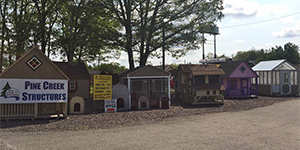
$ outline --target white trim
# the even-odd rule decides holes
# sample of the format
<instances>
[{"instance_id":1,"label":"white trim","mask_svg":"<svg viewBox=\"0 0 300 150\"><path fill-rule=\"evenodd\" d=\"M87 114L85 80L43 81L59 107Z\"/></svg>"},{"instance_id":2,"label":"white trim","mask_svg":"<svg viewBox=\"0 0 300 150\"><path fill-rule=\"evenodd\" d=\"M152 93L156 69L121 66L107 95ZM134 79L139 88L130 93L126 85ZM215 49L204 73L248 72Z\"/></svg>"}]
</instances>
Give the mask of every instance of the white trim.
<instances>
[{"instance_id":1,"label":"white trim","mask_svg":"<svg viewBox=\"0 0 300 150\"><path fill-rule=\"evenodd\" d=\"M127 75L128 83L127 82L128 86L128 90L130 94L129 95L129 109L131 109L131 98L130 85L130 80L129 75Z\"/></svg>"},{"instance_id":2,"label":"white trim","mask_svg":"<svg viewBox=\"0 0 300 150\"><path fill-rule=\"evenodd\" d=\"M169 78L170 76L171 75L167 76L143 76L135 77L131 77L127 76L127 78L137 79L140 78Z\"/></svg>"}]
</instances>

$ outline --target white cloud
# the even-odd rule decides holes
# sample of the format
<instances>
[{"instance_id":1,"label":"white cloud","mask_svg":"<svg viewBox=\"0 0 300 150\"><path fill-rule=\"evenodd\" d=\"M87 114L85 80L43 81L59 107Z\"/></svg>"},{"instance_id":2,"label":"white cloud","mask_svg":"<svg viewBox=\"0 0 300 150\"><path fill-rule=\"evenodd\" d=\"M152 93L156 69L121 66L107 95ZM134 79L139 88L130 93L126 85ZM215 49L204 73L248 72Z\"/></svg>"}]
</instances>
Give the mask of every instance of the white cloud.
<instances>
[{"instance_id":1,"label":"white cloud","mask_svg":"<svg viewBox=\"0 0 300 150\"><path fill-rule=\"evenodd\" d=\"M281 30L282 31L273 32L271 33L277 37L282 38L288 38L300 36L300 21L298 21L296 25L297 26L291 27L287 27Z\"/></svg>"},{"instance_id":2,"label":"white cloud","mask_svg":"<svg viewBox=\"0 0 300 150\"><path fill-rule=\"evenodd\" d=\"M240 43L244 43L244 41L242 40L236 40L233 42L237 44Z\"/></svg>"},{"instance_id":3,"label":"white cloud","mask_svg":"<svg viewBox=\"0 0 300 150\"><path fill-rule=\"evenodd\" d=\"M258 4L260 3L246 0L225 0L224 5L225 6L223 12L225 15L226 16L231 16L235 18L243 18L252 17L269 15L280 14L285 14L289 12L291 12L290 11L289 7L280 5Z\"/></svg>"},{"instance_id":4,"label":"white cloud","mask_svg":"<svg viewBox=\"0 0 300 150\"><path fill-rule=\"evenodd\" d=\"M271 43L266 43L265 45L266 47L273 46L273 44Z\"/></svg>"},{"instance_id":5,"label":"white cloud","mask_svg":"<svg viewBox=\"0 0 300 150\"><path fill-rule=\"evenodd\" d=\"M295 22L295 19L294 21L293 17L290 16L290 17L280 19L280 22L287 24L291 24Z\"/></svg>"}]
</instances>

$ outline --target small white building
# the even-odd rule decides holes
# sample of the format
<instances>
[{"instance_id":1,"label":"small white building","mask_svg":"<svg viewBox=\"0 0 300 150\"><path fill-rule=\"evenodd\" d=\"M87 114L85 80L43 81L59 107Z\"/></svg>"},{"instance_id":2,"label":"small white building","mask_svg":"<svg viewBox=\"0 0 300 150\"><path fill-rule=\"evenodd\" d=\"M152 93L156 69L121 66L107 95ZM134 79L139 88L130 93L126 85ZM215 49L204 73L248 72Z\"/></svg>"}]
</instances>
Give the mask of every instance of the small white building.
<instances>
[{"instance_id":1,"label":"small white building","mask_svg":"<svg viewBox=\"0 0 300 150\"><path fill-rule=\"evenodd\" d=\"M256 65L252 68L257 74L259 76L258 81L258 94L261 95L295 95L299 94L299 90L298 81L299 80L298 75L297 68L284 59L280 60L262 61ZM252 84L256 82L252 80Z\"/></svg>"}]
</instances>

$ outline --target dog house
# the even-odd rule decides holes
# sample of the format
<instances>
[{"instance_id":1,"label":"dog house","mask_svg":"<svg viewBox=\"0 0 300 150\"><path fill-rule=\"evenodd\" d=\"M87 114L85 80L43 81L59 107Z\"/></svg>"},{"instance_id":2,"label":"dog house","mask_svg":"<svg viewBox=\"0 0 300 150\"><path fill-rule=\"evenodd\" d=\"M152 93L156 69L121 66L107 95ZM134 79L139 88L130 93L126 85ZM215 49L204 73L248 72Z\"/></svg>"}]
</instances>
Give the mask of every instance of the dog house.
<instances>
[{"instance_id":1,"label":"dog house","mask_svg":"<svg viewBox=\"0 0 300 150\"><path fill-rule=\"evenodd\" d=\"M282 60L262 61L256 65L252 68L257 74L259 76L258 81L258 94L261 95L294 95L298 94L298 79L297 70L294 66L284 59ZM252 84L256 82L252 80Z\"/></svg>"},{"instance_id":2,"label":"dog house","mask_svg":"<svg viewBox=\"0 0 300 150\"><path fill-rule=\"evenodd\" d=\"M123 111L126 110L130 110L131 108L130 101L129 96L130 98L130 92L128 91L128 87L125 85L118 84L114 86L113 85L112 92L112 99L117 99L117 110Z\"/></svg>"},{"instance_id":3,"label":"dog house","mask_svg":"<svg viewBox=\"0 0 300 150\"><path fill-rule=\"evenodd\" d=\"M136 68L123 73L119 75L119 80L123 84L127 86L129 91L130 91L131 107L133 109L144 109L161 108L160 104L160 100L162 96L166 96L170 99L170 73L167 72L158 68L148 65L147 66L139 67ZM168 104L170 105L170 100Z\"/></svg>"},{"instance_id":4,"label":"dog house","mask_svg":"<svg viewBox=\"0 0 300 150\"><path fill-rule=\"evenodd\" d=\"M67 112L68 92L68 82L69 78L50 60L36 47L34 47L26 53L14 63L5 70L0 76L0 88L1 92L0 99L0 119L21 118L46 118L54 116L52 115L61 116L66 116Z\"/></svg>"},{"instance_id":5,"label":"dog house","mask_svg":"<svg viewBox=\"0 0 300 150\"><path fill-rule=\"evenodd\" d=\"M159 104L160 108L165 109L171 108L170 107L170 101L169 97L165 96L162 96L159 101Z\"/></svg>"},{"instance_id":6,"label":"dog house","mask_svg":"<svg viewBox=\"0 0 300 150\"><path fill-rule=\"evenodd\" d=\"M71 114L84 114L85 103L83 98L78 96L76 96L72 98L69 103L70 113Z\"/></svg>"}]
</instances>

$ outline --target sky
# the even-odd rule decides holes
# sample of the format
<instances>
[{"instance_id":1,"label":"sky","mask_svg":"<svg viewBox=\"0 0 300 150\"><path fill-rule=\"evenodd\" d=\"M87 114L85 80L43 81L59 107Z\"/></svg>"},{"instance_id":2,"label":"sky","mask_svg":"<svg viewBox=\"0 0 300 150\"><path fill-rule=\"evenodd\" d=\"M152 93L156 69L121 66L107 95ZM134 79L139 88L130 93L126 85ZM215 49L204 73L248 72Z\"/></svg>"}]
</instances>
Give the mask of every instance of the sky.
<instances>
[{"instance_id":1,"label":"sky","mask_svg":"<svg viewBox=\"0 0 300 150\"><path fill-rule=\"evenodd\" d=\"M253 49L268 49L277 46L283 46L287 43L290 42L300 46L300 4L299 0L228 0L224 0L224 8L223 13L225 16L218 24L220 34L216 36L216 47L217 55L221 55L224 54L229 57L235 54L239 51L247 51ZM171 63L181 64L190 62L196 65L202 57L202 47L201 49L188 52L186 56L176 59L166 55L166 64L173 64ZM205 44L205 54L209 53L213 53L214 49L213 43L214 37L208 34L204 34L207 39L207 44ZM119 59L111 61L117 62L128 68L127 54L123 53ZM153 65L161 65L162 59L149 59L148 60Z\"/></svg>"}]
</instances>

